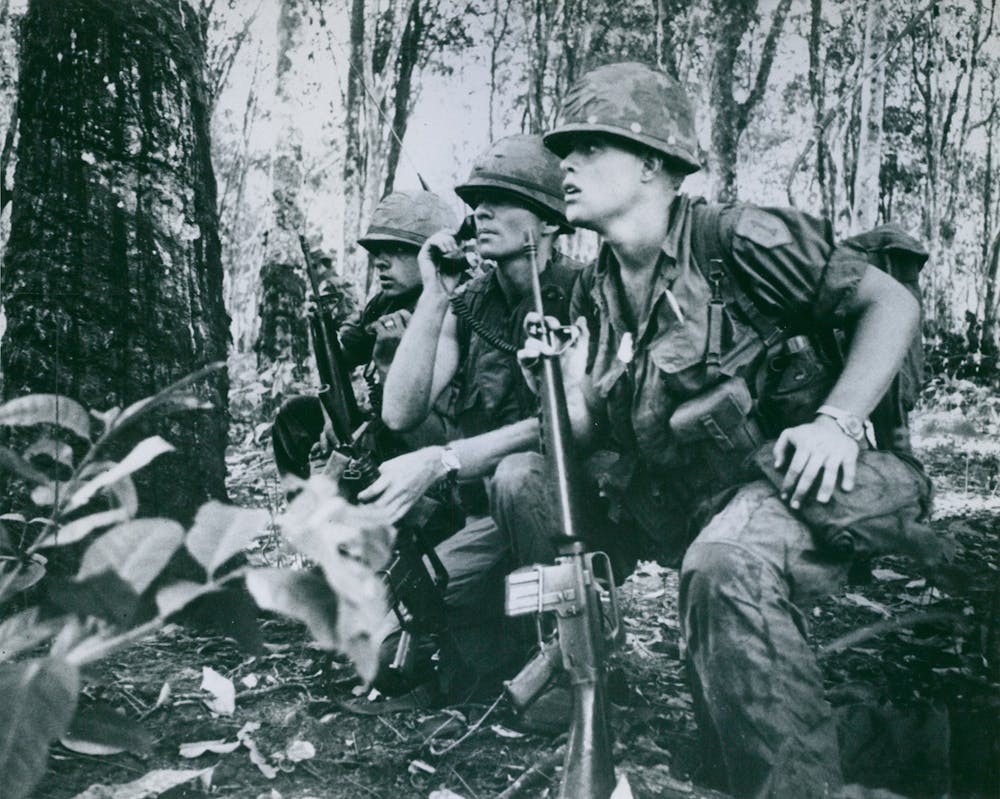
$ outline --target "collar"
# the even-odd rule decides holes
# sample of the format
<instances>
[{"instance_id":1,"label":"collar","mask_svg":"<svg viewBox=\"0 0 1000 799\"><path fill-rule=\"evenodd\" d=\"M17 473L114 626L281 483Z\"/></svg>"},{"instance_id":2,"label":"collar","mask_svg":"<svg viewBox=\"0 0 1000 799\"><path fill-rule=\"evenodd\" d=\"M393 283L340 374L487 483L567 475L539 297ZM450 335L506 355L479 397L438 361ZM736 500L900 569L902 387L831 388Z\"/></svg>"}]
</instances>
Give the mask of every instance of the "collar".
<instances>
[{"instance_id":1,"label":"collar","mask_svg":"<svg viewBox=\"0 0 1000 799\"><path fill-rule=\"evenodd\" d=\"M700 200L678 193L669 207L667 233L660 247L660 254L654 267L656 271L651 289L649 303L638 322L634 333L636 346L642 342L659 306L681 271L687 267L690 261L690 240L692 209ZM620 266L609 245L603 244L599 253L591 295L592 300L607 309L609 321L620 336L629 329L623 309L619 275Z\"/></svg>"}]
</instances>

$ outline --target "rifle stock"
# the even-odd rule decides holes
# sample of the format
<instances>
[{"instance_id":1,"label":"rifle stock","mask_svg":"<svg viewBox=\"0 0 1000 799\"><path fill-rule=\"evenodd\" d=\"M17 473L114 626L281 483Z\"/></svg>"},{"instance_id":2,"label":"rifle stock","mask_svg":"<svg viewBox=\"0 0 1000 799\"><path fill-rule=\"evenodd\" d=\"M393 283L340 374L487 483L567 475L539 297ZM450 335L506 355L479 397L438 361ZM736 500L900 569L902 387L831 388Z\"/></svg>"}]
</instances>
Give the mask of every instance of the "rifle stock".
<instances>
[{"instance_id":1,"label":"rifle stock","mask_svg":"<svg viewBox=\"0 0 1000 799\"><path fill-rule=\"evenodd\" d=\"M559 525L556 538L559 555L554 565L538 565L515 571L507 580L507 614L512 616L535 612L555 612L561 668L568 674L572 688L573 708L559 799L607 799L614 789L615 781L612 757L612 740L605 691L603 612L593 569L595 559L602 559L611 570L604 553L587 553L577 522L580 505L574 496L581 484L558 353L553 345L549 352L541 357L542 446L555 496ZM547 684L546 674L557 661L542 641L542 650L506 688L516 706L528 703ZM550 345L554 344L545 323L535 246L530 236L526 248L532 264L532 286L535 308L542 321L542 335ZM612 579L611 592L616 626L617 614Z\"/></svg>"}]
</instances>

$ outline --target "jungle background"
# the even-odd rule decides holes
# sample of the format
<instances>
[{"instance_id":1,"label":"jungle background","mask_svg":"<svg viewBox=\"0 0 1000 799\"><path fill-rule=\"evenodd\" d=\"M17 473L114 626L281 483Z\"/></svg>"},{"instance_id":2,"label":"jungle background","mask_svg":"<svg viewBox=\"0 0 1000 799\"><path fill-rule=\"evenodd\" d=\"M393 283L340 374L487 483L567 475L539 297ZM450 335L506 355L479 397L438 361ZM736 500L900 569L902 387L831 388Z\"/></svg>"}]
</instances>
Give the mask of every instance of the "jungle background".
<instances>
[{"instance_id":1,"label":"jungle background","mask_svg":"<svg viewBox=\"0 0 1000 799\"><path fill-rule=\"evenodd\" d=\"M278 518L287 511L269 453L269 422L284 396L312 389L315 379L308 346L301 233L342 295L342 313L363 302L373 286L367 257L355 244L375 203L389 190L429 187L463 210L451 190L492 138L547 129L574 77L601 63L633 59L659 65L682 81L694 103L704 168L683 187L714 200L793 206L830 218L838 237L894 221L923 241L931 256L922 274L926 380L913 425L917 450L937 483L936 528L958 540L955 572L943 583L899 558L877 562L861 584L815 608L812 615L833 702L844 709L854 773L912 796L999 796L998 765L1000 426L997 367L1000 247L997 0L200 0L3 0L0 4L0 240L0 374L4 452L25 451L25 461L2 458L45 488L45 478L22 463L73 466L90 428L70 447L56 437L30 439L8 403L28 395L63 395L90 409L106 434L116 423L107 409L135 404L212 362L226 361L200 381L183 414L139 421L123 440L107 443L107 462L147 466L134 479L133 515L206 529L200 509L222 500ZM519 733L509 712L477 706L372 717L349 713L343 704L363 690L348 659L330 659L300 625L257 616L229 595L224 608L244 634L170 622L101 659L62 643L85 666L79 708L104 707L102 734L33 730L52 746L31 782L38 797L111 796L356 797L539 796L557 781L560 737ZM646 563L625 587L626 644L616 656L630 686L615 717L617 763L635 795L713 796L690 781L698 766L690 698L680 669L674 573ZM41 506L64 507L9 482L2 510L0 588L38 549L21 546ZM252 563L296 569L304 557L272 525L246 545ZM564 243L575 256L593 255L597 241L583 232ZM34 420L65 429L68 417L59 403ZM16 753L9 723L0 741L0 761ZM0 695L14 697L13 671L0 671ZM219 563L228 550L204 558L209 583Z\"/></svg>"}]
</instances>

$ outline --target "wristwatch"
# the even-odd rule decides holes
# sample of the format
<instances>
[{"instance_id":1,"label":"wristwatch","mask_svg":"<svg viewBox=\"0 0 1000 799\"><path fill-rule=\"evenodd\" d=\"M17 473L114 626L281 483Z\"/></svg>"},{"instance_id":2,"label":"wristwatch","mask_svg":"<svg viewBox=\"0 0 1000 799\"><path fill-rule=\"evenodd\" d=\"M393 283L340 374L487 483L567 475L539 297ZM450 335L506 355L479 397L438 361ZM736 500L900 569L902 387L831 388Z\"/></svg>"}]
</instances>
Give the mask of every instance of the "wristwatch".
<instances>
[{"instance_id":1,"label":"wristwatch","mask_svg":"<svg viewBox=\"0 0 1000 799\"><path fill-rule=\"evenodd\" d=\"M440 461L446 472L446 476L448 480L453 481L457 479L457 475L461 467L461 462L456 452L450 446L446 446L441 450Z\"/></svg>"},{"instance_id":2,"label":"wristwatch","mask_svg":"<svg viewBox=\"0 0 1000 799\"><path fill-rule=\"evenodd\" d=\"M845 435L860 443L863 439L865 435L865 431L864 422L857 416L848 412L830 405L822 405L816 410L816 415L824 415L834 420Z\"/></svg>"}]
</instances>

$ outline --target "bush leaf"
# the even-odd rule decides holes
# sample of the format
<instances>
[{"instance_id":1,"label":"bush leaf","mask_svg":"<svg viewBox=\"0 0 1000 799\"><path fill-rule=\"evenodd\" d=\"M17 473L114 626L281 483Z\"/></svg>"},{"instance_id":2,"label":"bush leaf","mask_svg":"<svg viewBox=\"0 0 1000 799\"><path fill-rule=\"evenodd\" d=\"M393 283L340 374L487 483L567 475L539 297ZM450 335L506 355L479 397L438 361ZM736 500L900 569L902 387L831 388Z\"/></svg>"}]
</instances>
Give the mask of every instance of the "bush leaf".
<instances>
[{"instance_id":1,"label":"bush leaf","mask_svg":"<svg viewBox=\"0 0 1000 799\"><path fill-rule=\"evenodd\" d=\"M82 540L94 530L124 521L130 516L126 508L115 508L110 510L88 514L64 525L48 536L39 544L40 548L69 545Z\"/></svg>"},{"instance_id":2,"label":"bush leaf","mask_svg":"<svg viewBox=\"0 0 1000 799\"><path fill-rule=\"evenodd\" d=\"M119 751L143 752L149 749L153 741L153 737L139 722L125 716L108 703L98 700L92 700L78 709L67 732L60 741L65 745L70 742L69 748L73 749L73 744L87 743L113 748Z\"/></svg>"},{"instance_id":3,"label":"bush leaf","mask_svg":"<svg viewBox=\"0 0 1000 799\"><path fill-rule=\"evenodd\" d=\"M260 609L276 612L305 623L316 642L326 649L339 648L340 644L337 634L337 597L330 589L323 577L314 573L271 568L248 571L245 578L247 587Z\"/></svg>"},{"instance_id":4,"label":"bush leaf","mask_svg":"<svg viewBox=\"0 0 1000 799\"><path fill-rule=\"evenodd\" d=\"M218 585L210 584L205 584L181 580L166 586L156 593L156 602L159 613L162 617L168 617L178 612L200 596L220 590Z\"/></svg>"},{"instance_id":5,"label":"bush leaf","mask_svg":"<svg viewBox=\"0 0 1000 799\"><path fill-rule=\"evenodd\" d=\"M20 663L0 665L0 705L4 710L0 718L0 773L3 777L5 799L24 799L44 774L49 743L66 732L74 714L79 690L79 676L76 668L62 660L47 658Z\"/></svg>"},{"instance_id":6,"label":"bush leaf","mask_svg":"<svg viewBox=\"0 0 1000 799\"><path fill-rule=\"evenodd\" d=\"M121 461L85 484L75 492L64 512L68 512L85 504L100 490L113 484L143 467L162 454L172 451L174 447L159 436L153 436L142 441Z\"/></svg>"},{"instance_id":7,"label":"bush leaf","mask_svg":"<svg viewBox=\"0 0 1000 799\"><path fill-rule=\"evenodd\" d=\"M43 621L39 620L40 609L35 606L9 617L0 623L0 661L8 660L21 653L37 646L55 635L62 626L62 618L51 618Z\"/></svg>"},{"instance_id":8,"label":"bush leaf","mask_svg":"<svg viewBox=\"0 0 1000 799\"><path fill-rule=\"evenodd\" d=\"M53 394L32 394L14 399L0 406L0 426L28 426L45 423L57 425L70 430L86 441L90 439L90 416L82 405L66 397Z\"/></svg>"},{"instance_id":9,"label":"bush leaf","mask_svg":"<svg viewBox=\"0 0 1000 799\"><path fill-rule=\"evenodd\" d=\"M83 579L108 570L114 571L133 588L136 594L142 594L160 573L183 542L184 532L180 524L173 520L164 518L144 518L123 523L106 532L91 545L84 554L77 577Z\"/></svg>"},{"instance_id":10,"label":"bush leaf","mask_svg":"<svg viewBox=\"0 0 1000 799\"><path fill-rule=\"evenodd\" d=\"M11 450L5 447L0 447L0 468L6 469L12 471L25 479L38 485L47 485L49 481L48 477L43 473L34 467L26 460Z\"/></svg>"},{"instance_id":11,"label":"bush leaf","mask_svg":"<svg viewBox=\"0 0 1000 799\"><path fill-rule=\"evenodd\" d=\"M270 520L270 514L262 509L250 509L231 506L215 501L211 501L201 506L186 539L186 548L211 577L218 568L230 558L248 546L258 537L263 535Z\"/></svg>"}]
</instances>

